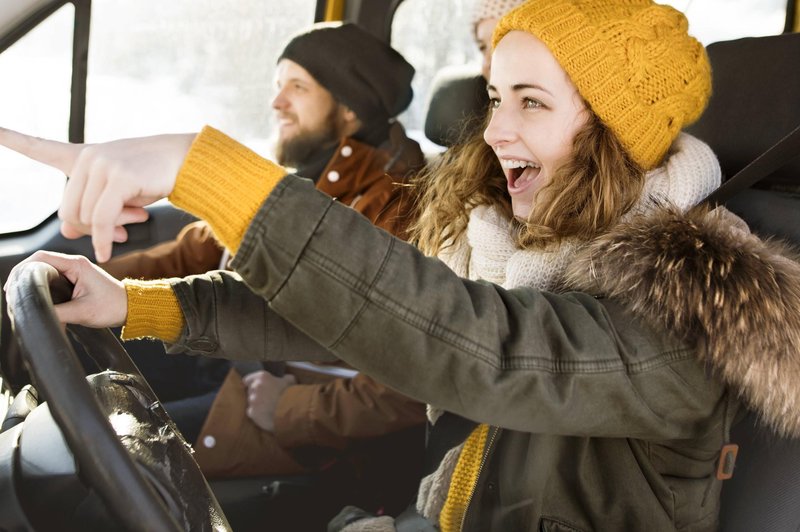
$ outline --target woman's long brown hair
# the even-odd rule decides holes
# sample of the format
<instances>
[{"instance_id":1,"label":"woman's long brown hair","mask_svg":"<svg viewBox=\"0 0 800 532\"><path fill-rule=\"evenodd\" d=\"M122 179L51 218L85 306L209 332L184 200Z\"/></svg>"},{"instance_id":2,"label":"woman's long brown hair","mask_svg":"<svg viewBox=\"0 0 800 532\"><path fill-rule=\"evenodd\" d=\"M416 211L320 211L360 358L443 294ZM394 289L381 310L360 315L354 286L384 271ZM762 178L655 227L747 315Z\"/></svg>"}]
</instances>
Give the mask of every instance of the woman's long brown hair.
<instances>
[{"instance_id":1,"label":"woman's long brown hair","mask_svg":"<svg viewBox=\"0 0 800 532\"><path fill-rule=\"evenodd\" d=\"M444 153L440 159L415 179L417 198L415 221L409 229L411 240L426 254L435 255L458 240L466 230L470 211L478 205L491 205L515 220L517 241L521 248L546 249L567 240L589 241L606 231L634 206L643 191L645 171L632 161L616 137L587 106L589 116L586 125L576 134L572 156L552 176L549 183L538 192L536 202L528 221L513 218L505 176L493 151L483 140L481 129L467 123L464 131L479 131L461 136L466 139Z\"/></svg>"}]
</instances>

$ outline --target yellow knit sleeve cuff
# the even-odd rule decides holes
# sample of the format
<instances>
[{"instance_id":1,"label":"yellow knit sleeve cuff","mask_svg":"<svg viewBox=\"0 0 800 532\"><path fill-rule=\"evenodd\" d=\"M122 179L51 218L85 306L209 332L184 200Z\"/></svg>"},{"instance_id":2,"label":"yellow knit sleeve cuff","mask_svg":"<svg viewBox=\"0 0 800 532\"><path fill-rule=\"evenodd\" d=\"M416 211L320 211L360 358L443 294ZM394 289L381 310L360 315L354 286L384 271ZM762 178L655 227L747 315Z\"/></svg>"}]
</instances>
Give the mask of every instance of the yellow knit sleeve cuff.
<instances>
[{"instance_id":1,"label":"yellow knit sleeve cuff","mask_svg":"<svg viewBox=\"0 0 800 532\"><path fill-rule=\"evenodd\" d=\"M128 304L128 312L126 322L120 337L125 340L147 337L156 338L166 342L175 342L180 337L185 321L177 298L168 280L140 281L142 280L125 279L123 283L126 291Z\"/></svg>"},{"instance_id":2,"label":"yellow knit sleeve cuff","mask_svg":"<svg viewBox=\"0 0 800 532\"><path fill-rule=\"evenodd\" d=\"M214 128L206 126L195 139L178 174L175 187L169 197L172 203L208 222L221 243L234 254L238 249L245 232L262 202L276 185L288 173L285 169L260 156Z\"/></svg>"}]
</instances>

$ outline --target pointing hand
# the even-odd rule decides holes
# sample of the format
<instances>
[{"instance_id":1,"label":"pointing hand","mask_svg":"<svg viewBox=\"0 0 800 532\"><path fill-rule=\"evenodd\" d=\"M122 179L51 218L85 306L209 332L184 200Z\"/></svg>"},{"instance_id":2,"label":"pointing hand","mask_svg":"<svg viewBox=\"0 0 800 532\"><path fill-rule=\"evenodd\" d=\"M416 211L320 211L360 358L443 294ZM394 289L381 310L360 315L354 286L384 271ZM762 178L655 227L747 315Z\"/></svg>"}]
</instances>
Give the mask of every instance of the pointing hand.
<instances>
[{"instance_id":1,"label":"pointing hand","mask_svg":"<svg viewBox=\"0 0 800 532\"><path fill-rule=\"evenodd\" d=\"M97 144L73 144L37 138L0 127L0 144L32 159L60 170L69 177L59 212L62 223L61 231L68 239L91 234L97 262L105 262L110 258L112 242L125 241L127 234L122 225L146 220L148 215L143 207L169 195L173 190L178 172L196 134L173 134L120 140Z\"/></svg>"}]
</instances>

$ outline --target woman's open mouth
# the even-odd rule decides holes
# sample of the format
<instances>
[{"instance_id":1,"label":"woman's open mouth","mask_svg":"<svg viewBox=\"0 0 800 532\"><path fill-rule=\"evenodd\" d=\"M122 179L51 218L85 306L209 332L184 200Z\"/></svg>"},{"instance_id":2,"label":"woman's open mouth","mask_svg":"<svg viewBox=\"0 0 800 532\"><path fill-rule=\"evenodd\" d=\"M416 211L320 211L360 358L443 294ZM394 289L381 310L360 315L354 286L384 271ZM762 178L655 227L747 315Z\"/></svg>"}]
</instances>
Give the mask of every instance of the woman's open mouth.
<instances>
[{"instance_id":1,"label":"woman's open mouth","mask_svg":"<svg viewBox=\"0 0 800 532\"><path fill-rule=\"evenodd\" d=\"M541 166L531 161L508 159L501 161L501 165L506 171L509 193L518 193L524 190L533 183L540 174L541 170Z\"/></svg>"}]
</instances>

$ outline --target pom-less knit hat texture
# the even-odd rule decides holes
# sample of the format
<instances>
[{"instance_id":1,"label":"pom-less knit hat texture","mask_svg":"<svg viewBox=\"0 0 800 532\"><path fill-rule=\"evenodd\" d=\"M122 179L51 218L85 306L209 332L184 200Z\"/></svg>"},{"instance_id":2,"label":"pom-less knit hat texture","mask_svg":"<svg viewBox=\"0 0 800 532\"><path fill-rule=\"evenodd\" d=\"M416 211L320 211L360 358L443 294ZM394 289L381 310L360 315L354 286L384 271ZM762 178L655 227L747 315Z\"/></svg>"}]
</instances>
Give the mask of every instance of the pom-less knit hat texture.
<instances>
[{"instance_id":1,"label":"pom-less knit hat texture","mask_svg":"<svg viewBox=\"0 0 800 532\"><path fill-rule=\"evenodd\" d=\"M499 19L512 9L522 4L525 0L476 0L472 12L471 20L473 32L475 34L478 23L485 19Z\"/></svg>"},{"instance_id":2,"label":"pom-less knit hat texture","mask_svg":"<svg viewBox=\"0 0 800 532\"><path fill-rule=\"evenodd\" d=\"M688 34L688 23L684 15L675 9L646 0L530 0L506 15L497 26L493 39L494 47L509 31L518 30L528 32L543 41L593 110L616 135L633 159L647 171L659 164L682 128L698 119L705 108L711 92L711 70L704 46Z\"/></svg>"},{"instance_id":3,"label":"pom-less knit hat texture","mask_svg":"<svg viewBox=\"0 0 800 532\"><path fill-rule=\"evenodd\" d=\"M284 49L278 60L287 59L297 63L305 69L341 103L352 109L361 121L367 123L384 122L404 111L411 101L413 94L411 83L415 70L398 52L376 37L354 24L322 23L315 25L310 29L293 37Z\"/></svg>"}]
</instances>

